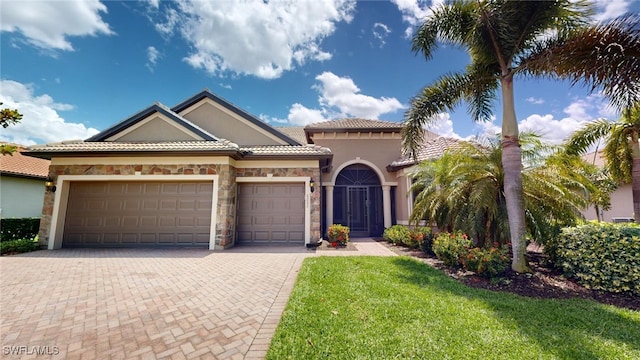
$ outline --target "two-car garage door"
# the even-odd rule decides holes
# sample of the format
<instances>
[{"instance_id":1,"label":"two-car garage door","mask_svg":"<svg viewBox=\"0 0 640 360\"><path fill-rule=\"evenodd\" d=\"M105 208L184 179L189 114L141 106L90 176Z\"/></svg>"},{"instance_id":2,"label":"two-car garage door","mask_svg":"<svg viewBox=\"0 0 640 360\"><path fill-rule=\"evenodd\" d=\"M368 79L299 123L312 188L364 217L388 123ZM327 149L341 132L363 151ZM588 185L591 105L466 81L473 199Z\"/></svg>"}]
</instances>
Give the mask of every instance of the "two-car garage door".
<instances>
[{"instance_id":1,"label":"two-car garage door","mask_svg":"<svg viewBox=\"0 0 640 360\"><path fill-rule=\"evenodd\" d=\"M65 219L63 242L63 247L165 247L188 246L209 247L213 183L209 181L199 182L159 182L91 181L89 182L71 182Z\"/></svg>"},{"instance_id":2,"label":"two-car garage door","mask_svg":"<svg viewBox=\"0 0 640 360\"><path fill-rule=\"evenodd\" d=\"M208 247L210 239L213 187L212 181L173 182L165 181L79 181L70 183L63 235L63 247L179 247L183 246ZM303 183L239 183L238 188L236 244L304 244L305 234L305 189Z\"/></svg>"}]
</instances>

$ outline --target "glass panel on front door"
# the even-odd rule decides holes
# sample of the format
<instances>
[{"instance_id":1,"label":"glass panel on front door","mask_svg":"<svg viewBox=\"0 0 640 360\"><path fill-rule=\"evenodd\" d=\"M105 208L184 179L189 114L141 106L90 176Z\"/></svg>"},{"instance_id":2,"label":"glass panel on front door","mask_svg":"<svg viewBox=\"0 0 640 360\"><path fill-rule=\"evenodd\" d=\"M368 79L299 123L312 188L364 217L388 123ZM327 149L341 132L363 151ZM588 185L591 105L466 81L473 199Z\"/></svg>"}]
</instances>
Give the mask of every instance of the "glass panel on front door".
<instances>
[{"instance_id":1,"label":"glass panel on front door","mask_svg":"<svg viewBox=\"0 0 640 360\"><path fill-rule=\"evenodd\" d=\"M368 209L369 205L368 200L368 187L360 186L351 186L347 188L348 190L348 225L353 233L362 232L366 232L365 236L367 236L369 231L369 222Z\"/></svg>"}]
</instances>

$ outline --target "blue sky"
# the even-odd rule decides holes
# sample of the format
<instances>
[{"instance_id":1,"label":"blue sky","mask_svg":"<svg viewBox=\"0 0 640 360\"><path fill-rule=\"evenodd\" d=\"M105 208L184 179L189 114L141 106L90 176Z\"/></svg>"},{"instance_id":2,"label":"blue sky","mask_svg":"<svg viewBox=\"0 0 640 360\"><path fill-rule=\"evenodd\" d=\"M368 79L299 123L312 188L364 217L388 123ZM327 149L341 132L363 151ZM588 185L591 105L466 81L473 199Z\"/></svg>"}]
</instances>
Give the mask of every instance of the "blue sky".
<instances>
[{"instance_id":1,"label":"blue sky","mask_svg":"<svg viewBox=\"0 0 640 360\"><path fill-rule=\"evenodd\" d=\"M347 117L359 117L401 122L411 98L442 74L463 69L469 60L468 55L457 49L441 47L430 61L411 52L411 35L422 18L428 15L432 1L401 0L385 1L258 1L241 3L236 1L29 1L1 0L0 5L1 52L0 57L0 101L24 114L23 123L0 131L0 139L27 145L88 137L157 102L172 106L206 88L274 126L300 126L319 121ZM516 83L516 112L523 130L536 130L553 142L559 142L585 122L600 117L615 119L619 116L611 111L601 96L562 82L522 79ZM432 130L446 136L462 137L495 132L500 121L500 103L496 102L496 123L473 124L463 106L453 112L440 115L441 120ZM595 22L640 10L640 2L632 0L602 0L596 2Z\"/></svg>"}]
</instances>

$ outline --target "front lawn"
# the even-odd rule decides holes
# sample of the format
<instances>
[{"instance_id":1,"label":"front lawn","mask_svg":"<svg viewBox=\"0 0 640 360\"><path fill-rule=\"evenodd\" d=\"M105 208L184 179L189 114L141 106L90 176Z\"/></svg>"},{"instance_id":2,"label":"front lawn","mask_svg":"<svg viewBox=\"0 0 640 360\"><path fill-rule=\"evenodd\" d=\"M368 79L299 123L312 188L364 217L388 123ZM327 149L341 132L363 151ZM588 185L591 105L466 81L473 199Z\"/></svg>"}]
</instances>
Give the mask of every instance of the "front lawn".
<instances>
[{"instance_id":1,"label":"front lawn","mask_svg":"<svg viewBox=\"0 0 640 360\"><path fill-rule=\"evenodd\" d=\"M535 299L467 287L425 264L406 257L317 257L305 259L294 289L267 354L267 359L409 359L640 359L640 312L604 305L588 300Z\"/></svg>"}]
</instances>

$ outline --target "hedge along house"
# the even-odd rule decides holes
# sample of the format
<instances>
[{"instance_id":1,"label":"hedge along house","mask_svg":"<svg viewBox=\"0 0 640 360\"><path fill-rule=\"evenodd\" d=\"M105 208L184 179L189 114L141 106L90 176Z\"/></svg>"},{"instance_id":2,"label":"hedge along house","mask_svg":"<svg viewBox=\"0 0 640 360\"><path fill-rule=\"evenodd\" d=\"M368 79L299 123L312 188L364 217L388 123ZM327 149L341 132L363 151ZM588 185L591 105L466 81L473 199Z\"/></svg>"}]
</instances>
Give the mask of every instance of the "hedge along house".
<instances>
[{"instance_id":1,"label":"hedge along house","mask_svg":"<svg viewBox=\"0 0 640 360\"><path fill-rule=\"evenodd\" d=\"M320 171L331 167L332 152L324 147L300 143L206 90L171 108L155 104L86 140L34 146L27 152L30 156L52 160L49 173L56 183L45 193L39 240L50 249L65 247L175 247L187 246L223 249L238 244L308 244L321 239L320 215L320 191L314 191L314 185L320 182Z\"/></svg>"}]
</instances>

